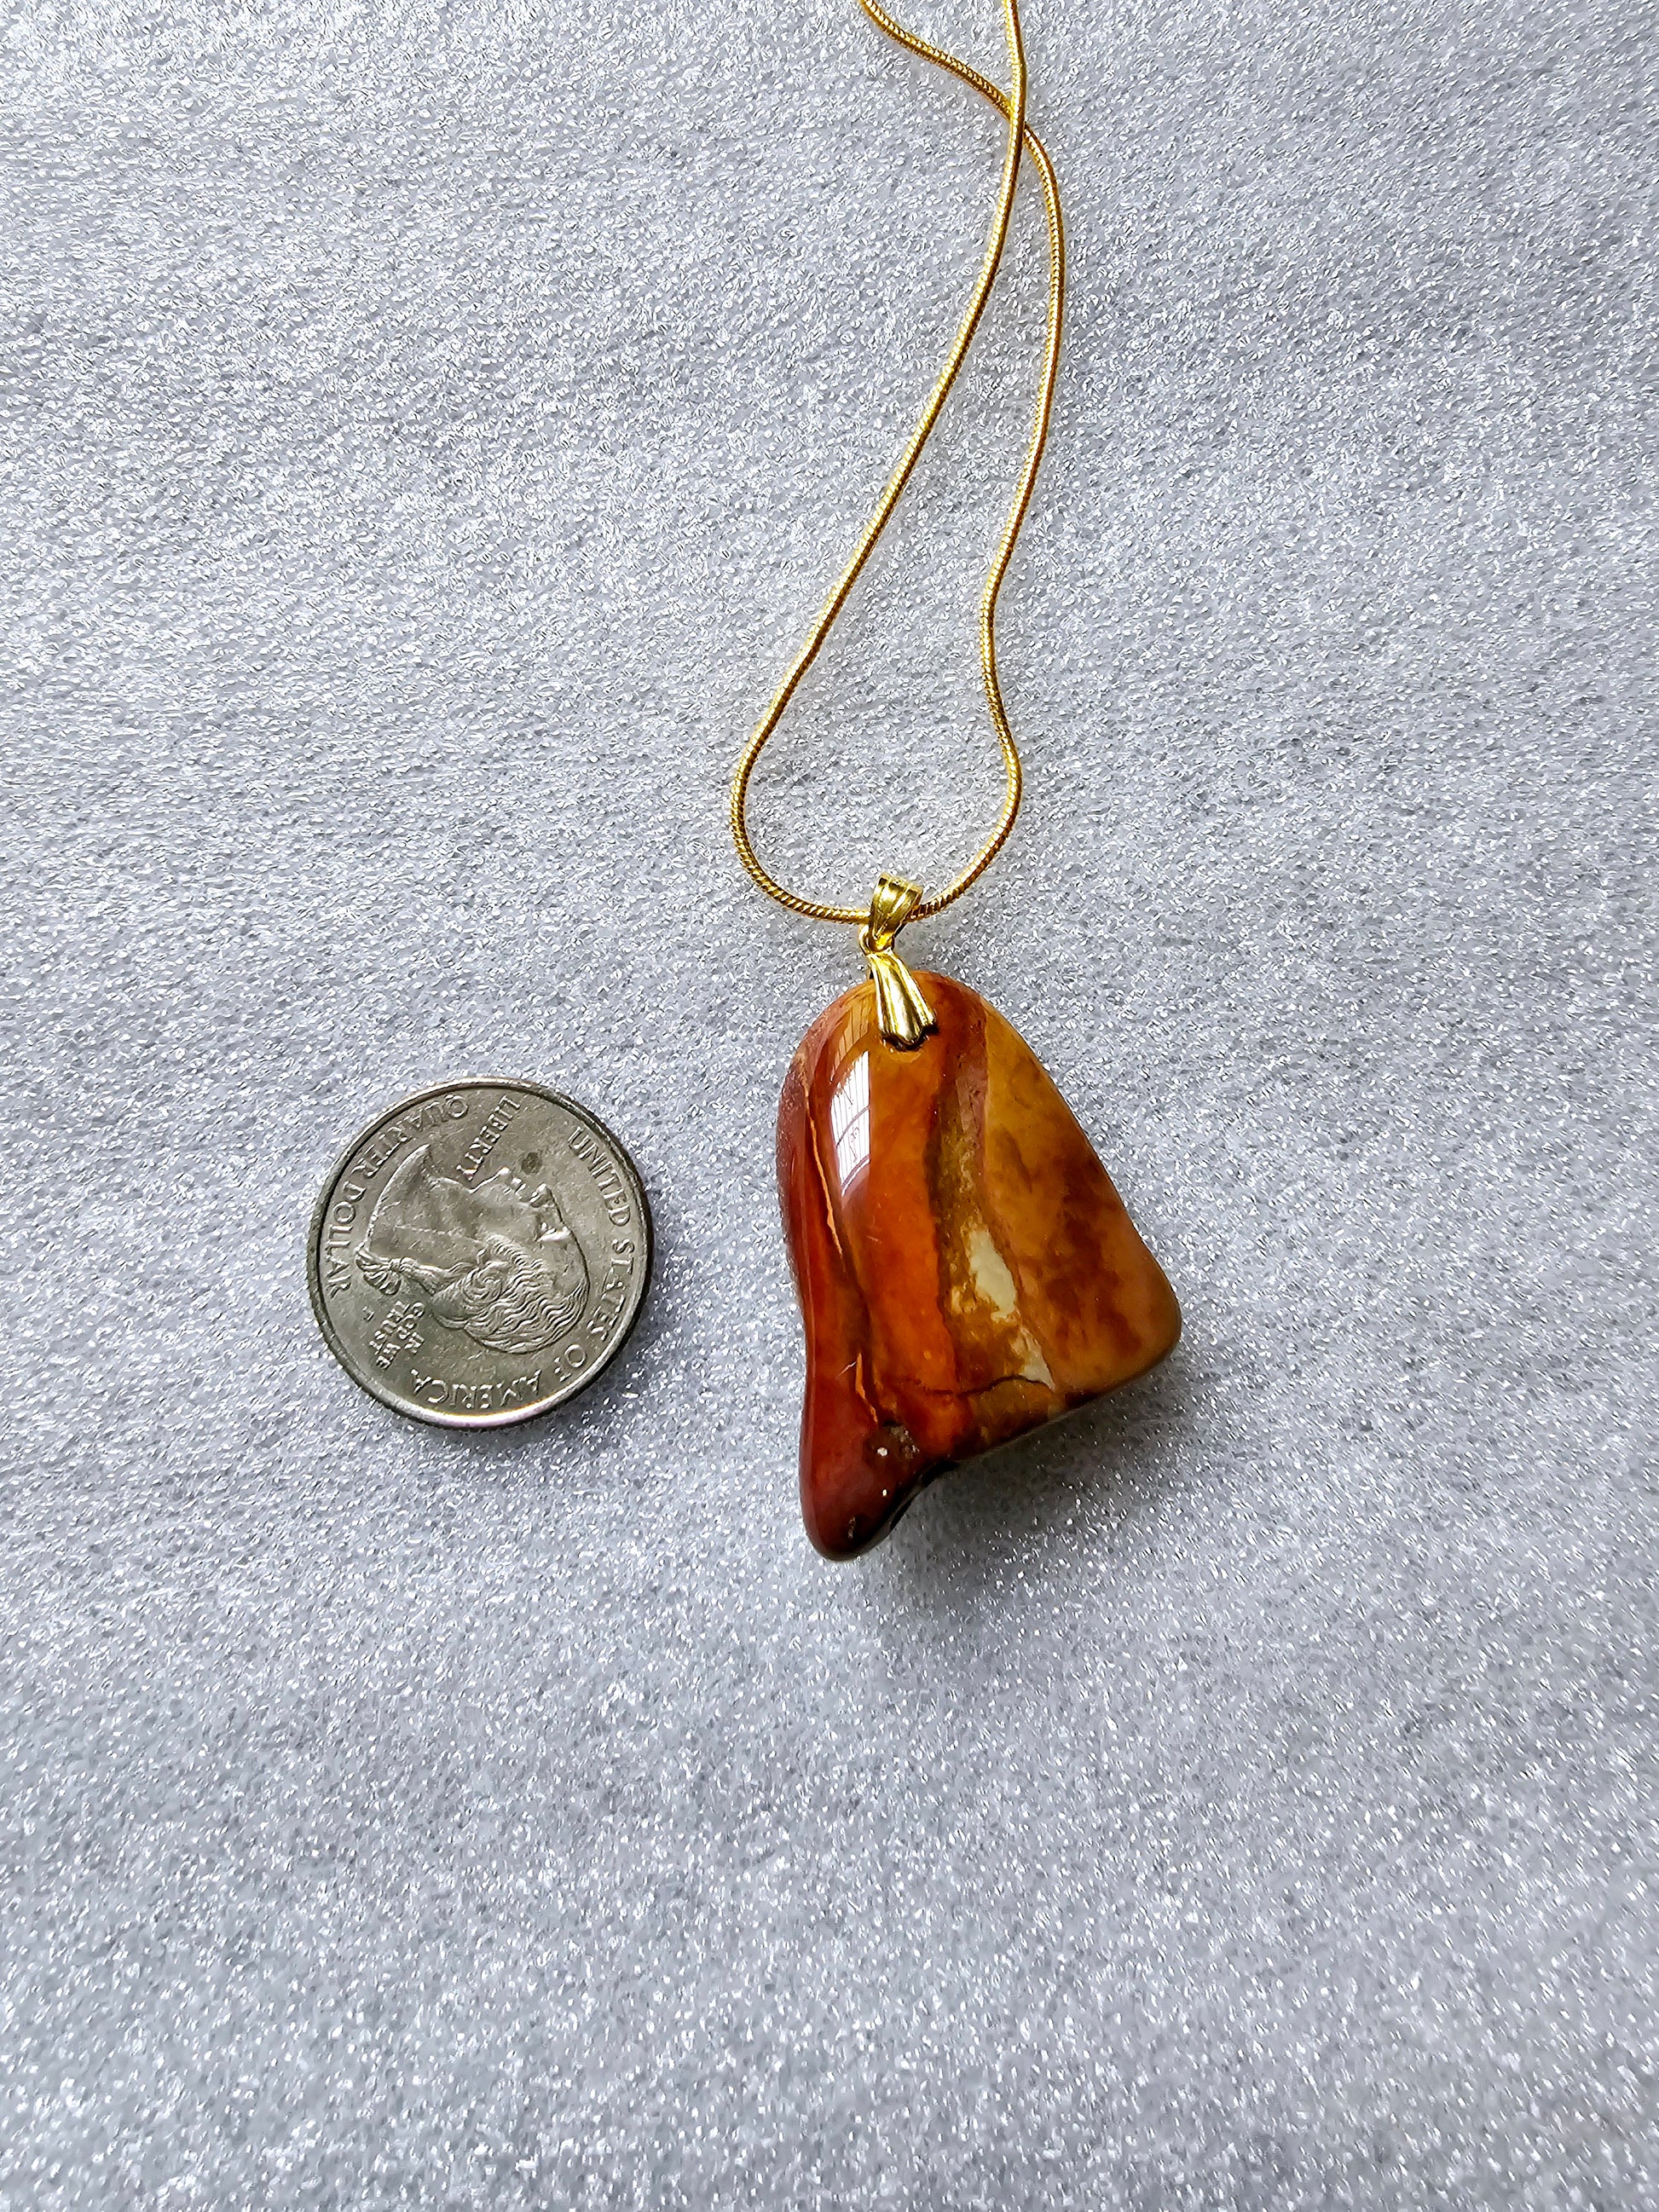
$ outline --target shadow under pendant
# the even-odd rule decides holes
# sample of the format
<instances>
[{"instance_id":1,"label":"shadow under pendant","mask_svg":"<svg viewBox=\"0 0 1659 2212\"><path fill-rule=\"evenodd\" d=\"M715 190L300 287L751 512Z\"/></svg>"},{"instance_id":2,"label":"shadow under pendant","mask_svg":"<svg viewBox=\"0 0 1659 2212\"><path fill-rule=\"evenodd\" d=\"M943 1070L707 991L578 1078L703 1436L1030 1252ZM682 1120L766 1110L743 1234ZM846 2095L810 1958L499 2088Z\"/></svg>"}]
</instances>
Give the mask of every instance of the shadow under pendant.
<instances>
[{"instance_id":1,"label":"shadow under pendant","mask_svg":"<svg viewBox=\"0 0 1659 2212\"><path fill-rule=\"evenodd\" d=\"M820 1015L800 1043L785 1083L778 1115L777 1159L783 1224L806 1335L806 1378L800 1443L800 1493L806 1530L817 1550L833 1559L849 1559L878 1540L935 1476L1142 1375L1173 1349L1182 1327L1176 1296L1056 1085L1016 1030L974 991L941 975L917 974L927 1030L906 1048L884 1036L875 980L850 989Z\"/></svg>"}]
</instances>

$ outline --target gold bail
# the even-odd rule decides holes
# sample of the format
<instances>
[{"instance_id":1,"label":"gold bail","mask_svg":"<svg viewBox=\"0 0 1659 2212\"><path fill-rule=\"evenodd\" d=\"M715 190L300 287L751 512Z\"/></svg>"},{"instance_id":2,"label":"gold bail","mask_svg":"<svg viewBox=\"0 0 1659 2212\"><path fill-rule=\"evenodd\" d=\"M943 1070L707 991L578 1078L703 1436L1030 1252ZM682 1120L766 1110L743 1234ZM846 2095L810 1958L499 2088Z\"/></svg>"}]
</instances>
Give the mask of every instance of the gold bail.
<instances>
[{"instance_id":1,"label":"gold bail","mask_svg":"<svg viewBox=\"0 0 1659 2212\"><path fill-rule=\"evenodd\" d=\"M921 902L921 887L914 882L884 873L879 878L860 939L876 990L878 1022L886 1042L901 1050L914 1050L937 1025L932 1010L908 969L892 947L897 933Z\"/></svg>"}]
</instances>

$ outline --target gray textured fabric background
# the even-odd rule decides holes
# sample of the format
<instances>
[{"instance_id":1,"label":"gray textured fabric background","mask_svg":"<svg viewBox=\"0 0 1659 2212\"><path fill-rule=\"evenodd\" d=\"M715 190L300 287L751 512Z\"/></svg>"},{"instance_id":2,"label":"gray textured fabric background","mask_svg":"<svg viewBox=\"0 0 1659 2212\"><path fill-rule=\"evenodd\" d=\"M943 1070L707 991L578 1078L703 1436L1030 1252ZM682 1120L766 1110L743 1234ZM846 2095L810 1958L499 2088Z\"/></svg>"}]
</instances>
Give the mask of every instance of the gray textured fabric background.
<instances>
[{"instance_id":1,"label":"gray textured fabric background","mask_svg":"<svg viewBox=\"0 0 1659 2212\"><path fill-rule=\"evenodd\" d=\"M726 842L724 779L928 388L980 251L997 148L989 112L882 42L847 0L803 5L14 0L3 46L6 1294L0 2205L166 2206L1628 2207L1659 2203L1647 1219L1656 1176L1640 1044L1652 921L1640 768L1650 695L1651 18L1639 4L1030 5L1034 117L1060 165L1075 254L1053 460L1007 596L1004 658L1030 800L1003 863L908 949L992 995L1054 1068L1184 1300L1184 1345L1149 1383L932 1492L884 1549L841 1570L809 1553L793 1493L800 1354L770 1186L773 1102L798 1034L857 970L853 944L761 901ZM302 1243L319 1178L349 1134L405 1091L464 1073L520 1073L582 1095L632 1144L658 1208L659 1274L629 1356L564 1416L471 1442L400 1424L337 1370L307 1311ZM997 781L973 667L973 600L1030 403L1042 283L1034 192L981 354L893 537L759 784L757 828L791 876L853 897L887 864L939 878L983 834ZM1000 71L992 0L941 0L925 21Z\"/></svg>"}]
</instances>

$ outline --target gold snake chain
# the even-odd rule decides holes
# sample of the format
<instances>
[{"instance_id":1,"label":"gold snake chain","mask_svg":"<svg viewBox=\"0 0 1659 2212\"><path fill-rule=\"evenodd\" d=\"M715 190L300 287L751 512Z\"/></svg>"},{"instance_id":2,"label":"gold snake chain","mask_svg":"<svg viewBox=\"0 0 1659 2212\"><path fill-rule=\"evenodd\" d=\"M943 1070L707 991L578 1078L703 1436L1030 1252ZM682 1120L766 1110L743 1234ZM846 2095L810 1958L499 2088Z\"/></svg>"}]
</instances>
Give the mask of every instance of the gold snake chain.
<instances>
[{"instance_id":1,"label":"gold snake chain","mask_svg":"<svg viewBox=\"0 0 1659 2212\"><path fill-rule=\"evenodd\" d=\"M1005 709L996 665L995 619L999 594L1030 501L1048 435L1059 361L1065 280L1064 235L1055 172L1046 149L1025 120L1027 74L1017 0L1003 0L1012 82L1008 94L963 61L906 31L874 0L859 0L866 15L899 46L952 73L990 103L1009 124L1007 147L992 228L980 274L942 372L902 457L848 562L741 757L732 781L730 802L731 830L741 860L759 887L790 909L809 919L865 926L869 911L809 900L780 884L760 860L747 834L745 805L756 763L822 647L900 499L971 346L998 273L1013 209L1023 147L1037 170L1048 211L1049 279L1045 352L1032 430L1019 484L980 601L980 653L984 690L1006 768L1006 793L995 830L968 866L945 890L915 904L911 919L938 914L959 897L988 866L1010 835L1021 801L1021 760Z\"/></svg>"}]
</instances>

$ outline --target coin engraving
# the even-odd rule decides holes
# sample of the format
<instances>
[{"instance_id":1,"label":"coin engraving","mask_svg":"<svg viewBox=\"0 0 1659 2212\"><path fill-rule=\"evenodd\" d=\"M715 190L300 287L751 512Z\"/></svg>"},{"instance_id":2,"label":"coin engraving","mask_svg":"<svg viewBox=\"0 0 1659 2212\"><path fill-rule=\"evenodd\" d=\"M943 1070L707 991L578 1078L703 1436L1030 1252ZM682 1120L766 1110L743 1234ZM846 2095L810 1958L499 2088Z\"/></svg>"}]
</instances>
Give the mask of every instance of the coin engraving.
<instances>
[{"instance_id":1,"label":"coin engraving","mask_svg":"<svg viewBox=\"0 0 1659 2212\"><path fill-rule=\"evenodd\" d=\"M356 1382L396 1410L441 1425L500 1425L543 1413L586 1385L617 1353L635 1323L648 1285L652 1249L648 1205L632 1161L614 1135L577 1103L529 1083L469 1081L421 1094L393 1109L354 1141L325 1185L313 1219L308 1270L313 1304L326 1341Z\"/></svg>"}]
</instances>

